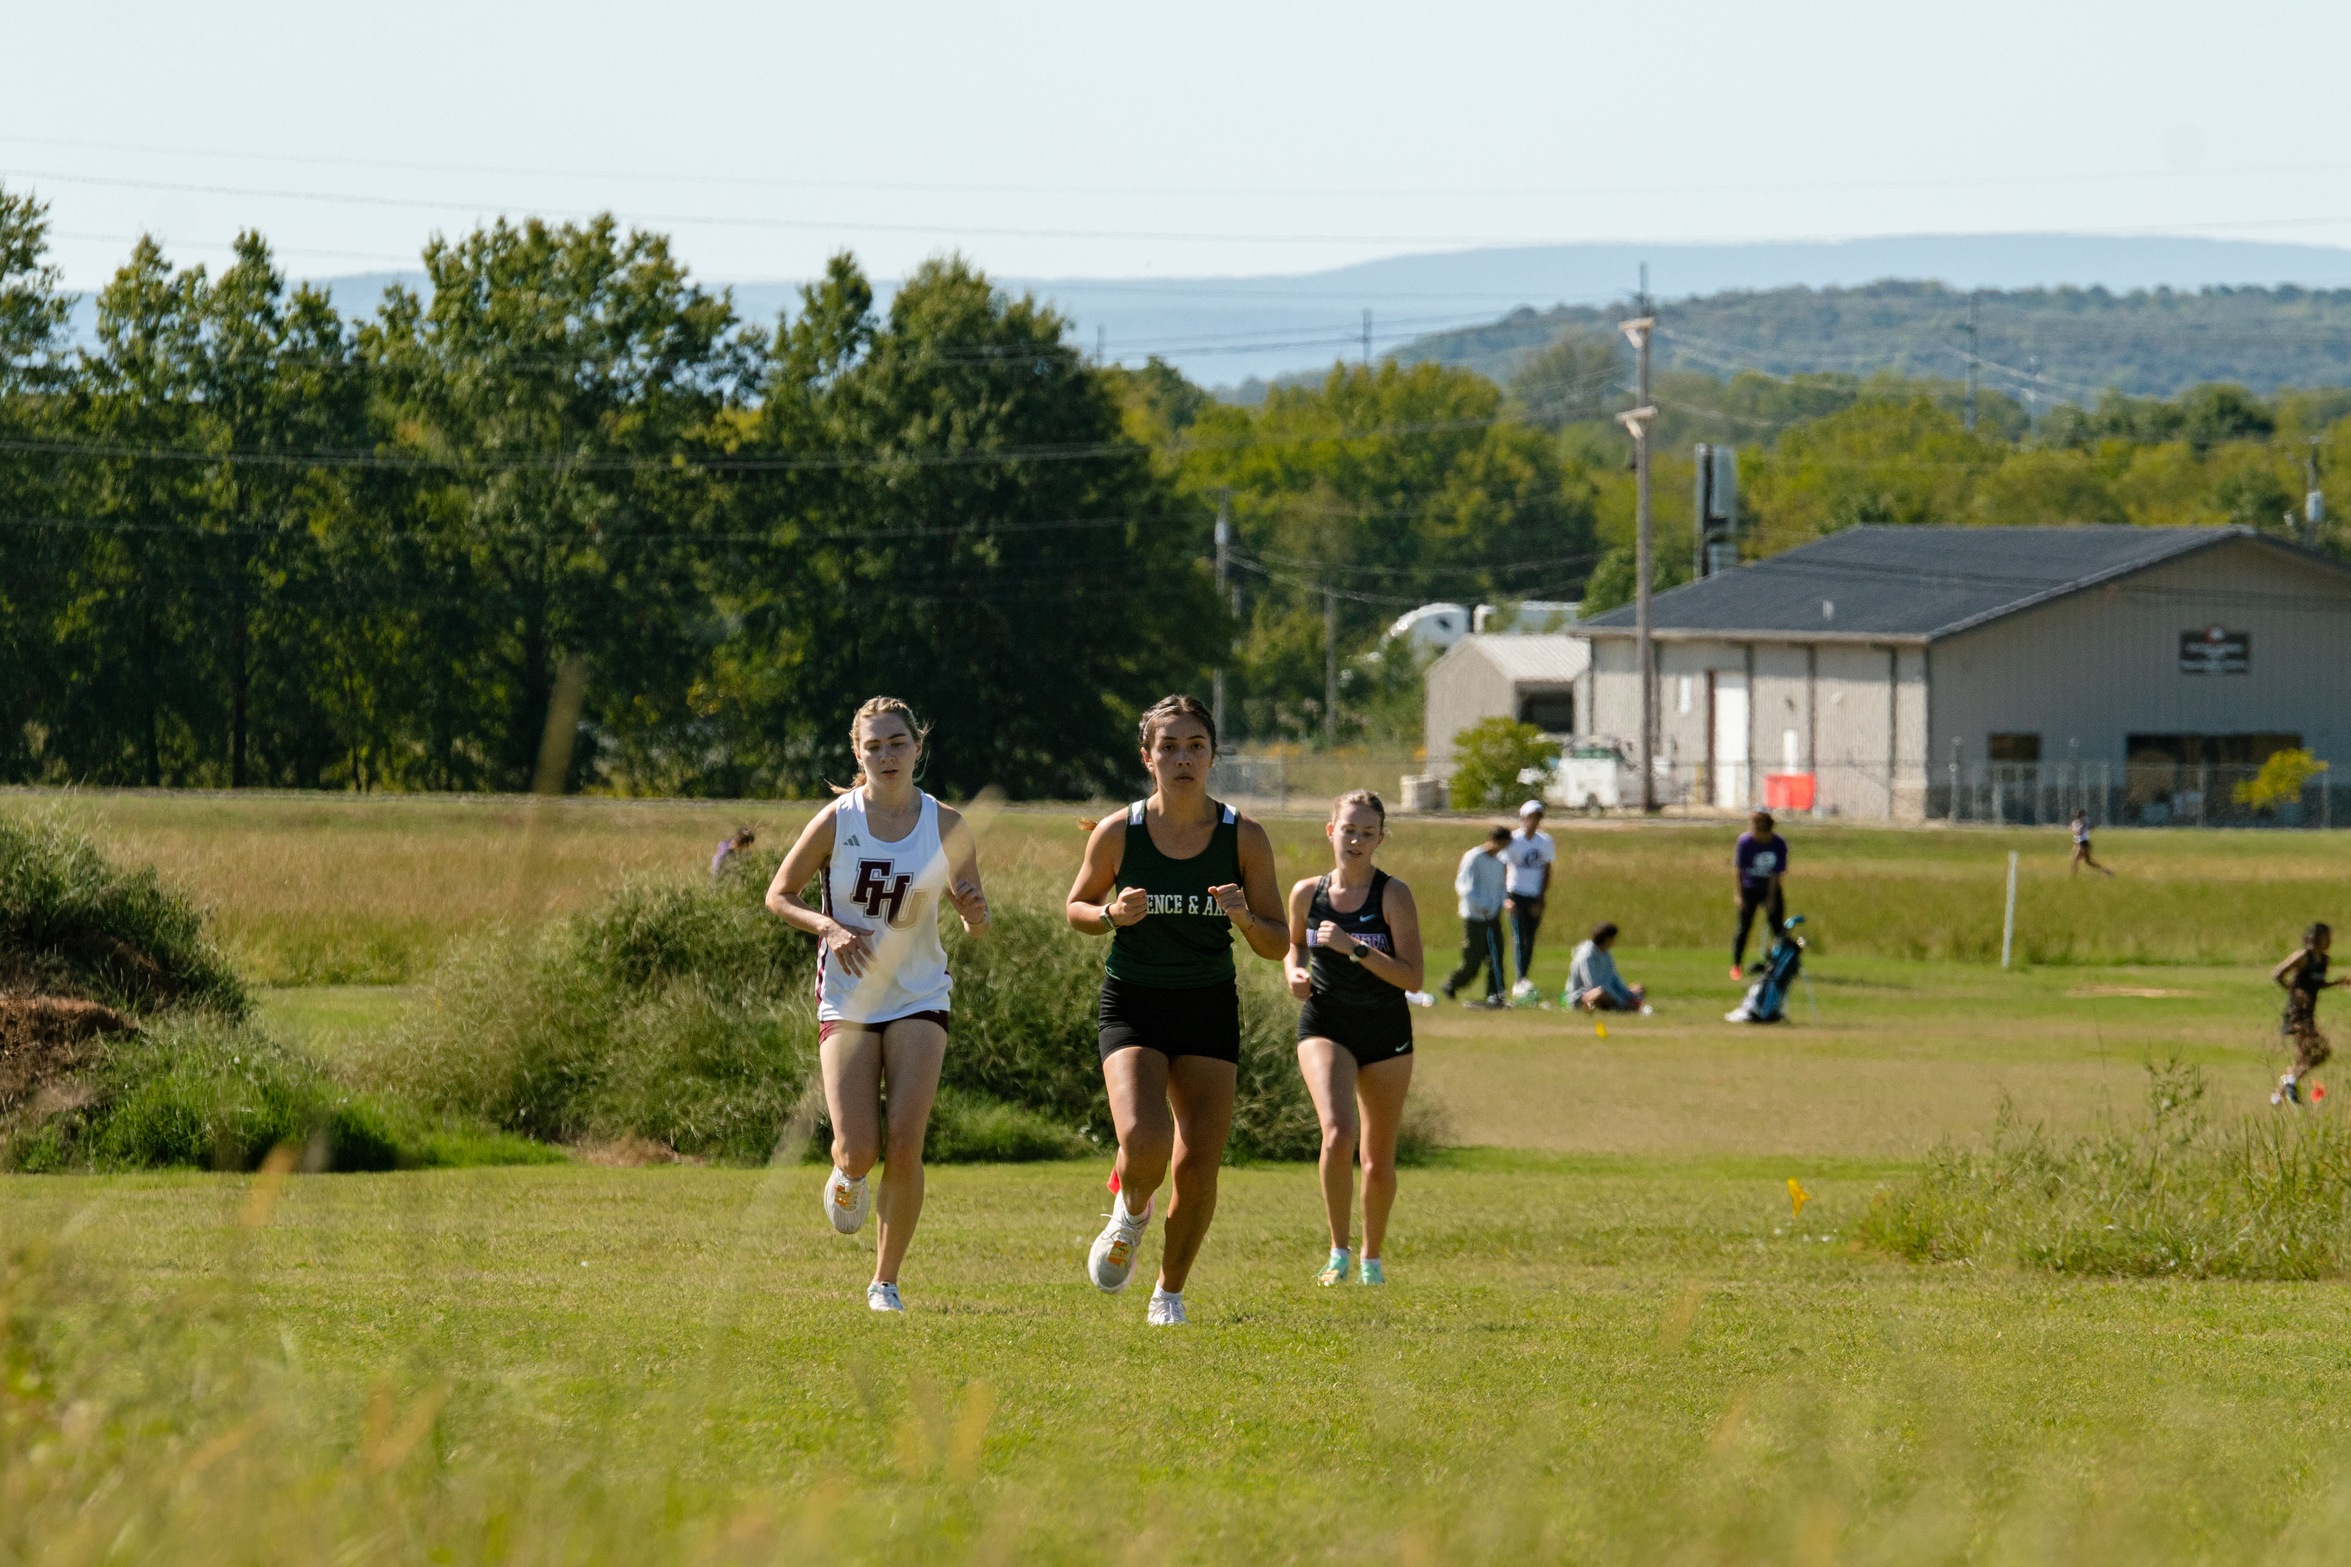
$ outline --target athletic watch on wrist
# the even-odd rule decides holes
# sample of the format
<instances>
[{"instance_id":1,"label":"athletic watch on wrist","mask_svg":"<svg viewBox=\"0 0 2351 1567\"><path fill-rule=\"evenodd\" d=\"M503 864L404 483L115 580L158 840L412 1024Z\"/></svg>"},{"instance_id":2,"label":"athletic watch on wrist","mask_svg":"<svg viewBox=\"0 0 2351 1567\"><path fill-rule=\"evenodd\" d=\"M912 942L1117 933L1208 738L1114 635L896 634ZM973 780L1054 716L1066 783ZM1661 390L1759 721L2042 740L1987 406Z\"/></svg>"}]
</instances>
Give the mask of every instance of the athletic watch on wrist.
<instances>
[{"instance_id":1,"label":"athletic watch on wrist","mask_svg":"<svg viewBox=\"0 0 2351 1567\"><path fill-rule=\"evenodd\" d=\"M1365 945L1359 942L1348 949L1347 956L1350 961L1359 965L1365 961Z\"/></svg>"}]
</instances>

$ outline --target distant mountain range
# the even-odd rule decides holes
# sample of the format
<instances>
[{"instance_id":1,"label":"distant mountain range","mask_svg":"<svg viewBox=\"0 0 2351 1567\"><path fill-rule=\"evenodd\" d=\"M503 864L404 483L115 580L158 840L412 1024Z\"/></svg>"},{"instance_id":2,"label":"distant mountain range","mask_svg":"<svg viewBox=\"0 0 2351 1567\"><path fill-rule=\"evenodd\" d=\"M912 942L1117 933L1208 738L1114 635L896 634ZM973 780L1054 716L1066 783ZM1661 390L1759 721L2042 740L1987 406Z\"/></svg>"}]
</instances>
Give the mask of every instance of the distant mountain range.
<instances>
[{"instance_id":1,"label":"distant mountain range","mask_svg":"<svg viewBox=\"0 0 2351 1567\"><path fill-rule=\"evenodd\" d=\"M1657 364L1724 374L1750 368L1778 375L1818 370L1866 375L1879 369L1956 380L1967 374L1972 341L1982 382L2035 405L2090 402L2108 388L2139 395L2170 395L2202 381L2238 382L2254 390L2351 384L2351 289L2232 287L2123 293L2074 288L1965 292L1929 282L1881 282L1854 288L1793 288L1729 292L1671 302L1658 308ZM1547 311L1525 309L1477 328L1434 334L1396 349L1398 360L1454 363L1506 382L1526 356L1563 336L1613 339L1622 308L1562 307Z\"/></svg>"},{"instance_id":2,"label":"distant mountain range","mask_svg":"<svg viewBox=\"0 0 2351 1567\"><path fill-rule=\"evenodd\" d=\"M2236 379L2257 387L2351 381L2351 299L2311 296L2351 288L2351 249L2188 238L1988 235L1711 245L1589 244L1489 249L1394 257L1310 274L1149 279L1000 278L1006 288L1032 291L1069 315L1077 342L1131 364L1155 353L1210 387L1312 371L1362 354L1367 310L1373 355L1441 359L1505 376L1515 358L1563 331L1607 329L1647 268L1672 363L1715 368L1868 370L1883 365L1950 375L1965 366L1952 357L1967 290L1997 291L1977 301L1982 356L2046 397L2081 399L2110 384L2153 393L2203 379ZM386 285L417 274L371 274L322 279L345 314L371 315ZM744 318L769 322L796 297L794 283L741 281L730 286ZM79 323L86 334L94 316L85 297Z\"/></svg>"}]
</instances>

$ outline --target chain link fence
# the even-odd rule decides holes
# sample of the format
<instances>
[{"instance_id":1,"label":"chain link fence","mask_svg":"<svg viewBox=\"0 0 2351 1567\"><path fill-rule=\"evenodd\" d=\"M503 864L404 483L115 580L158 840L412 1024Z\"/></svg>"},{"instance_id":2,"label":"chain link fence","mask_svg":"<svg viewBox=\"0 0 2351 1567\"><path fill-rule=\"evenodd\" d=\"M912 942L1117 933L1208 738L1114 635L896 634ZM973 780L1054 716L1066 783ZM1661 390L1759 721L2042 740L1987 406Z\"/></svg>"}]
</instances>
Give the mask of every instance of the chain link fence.
<instances>
[{"instance_id":1,"label":"chain link fence","mask_svg":"<svg viewBox=\"0 0 2351 1567\"><path fill-rule=\"evenodd\" d=\"M1946 767L1944 779L1929 786L1928 814L1941 819L2031 825L2067 822L2078 809L2096 826L2332 827L2338 819L2351 826L2351 815L2339 815L2351 802L2336 803L2331 769L2305 781L2297 794L2281 799L2267 798L2253 787L2263 770L2254 765L2162 762L2125 764L2068 762L2052 764L1998 763Z\"/></svg>"}]
</instances>

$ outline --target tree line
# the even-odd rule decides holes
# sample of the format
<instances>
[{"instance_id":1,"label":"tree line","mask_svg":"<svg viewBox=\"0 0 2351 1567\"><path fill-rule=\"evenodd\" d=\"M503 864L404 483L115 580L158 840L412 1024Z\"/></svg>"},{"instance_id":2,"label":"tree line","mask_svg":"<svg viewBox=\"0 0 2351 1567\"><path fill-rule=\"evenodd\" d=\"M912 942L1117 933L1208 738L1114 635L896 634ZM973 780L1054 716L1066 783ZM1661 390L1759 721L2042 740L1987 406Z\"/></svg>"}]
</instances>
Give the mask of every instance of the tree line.
<instances>
[{"instance_id":1,"label":"tree line","mask_svg":"<svg viewBox=\"0 0 2351 1567\"><path fill-rule=\"evenodd\" d=\"M903 695L940 722L928 778L947 791L1079 796L1126 786L1137 710L1228 666L1234 728L1267 740L1319 732L1325 609L1352 653L1434 581L1473 596L1579 582L1592 554L1589 509L1543 438L1509 418L1482 377L1388 367L1338 378L1331 394L1248 415L1220 408L1160 364L1132 372L1087 363L1061 317L951 257L923 265L888 298L844 255L773 325L749 322L681 265L663 236L594 223L499 222L425 248L422 287L392 286L371 318L344 320L318 289L290 283L260 234L244 234L224 267L176 266L147 240L97 295L95 342L73 344L39 202L0 190L0 660L0 779L113 785L510 790L530 785L564 670L580 677L580 710L567 785L636 793L807 794L849 774L845 714L876 690ZM1220 506L1235 518L1238 606L1214 584L1212 529Z\"/></svg>"},{"instance_id":2,"label":"tree line","mask_svg":"<svg viewBox=\"0 0 2351 1567\"><path fill-rule=\"evenodd\" d=\"M1160 362L1132 369L1089 363L1061 316L951 256L921 266L883 300L851 256L837 257L779 321L754 323L688 273L662 237L612 223L498 222L425 248L420 287L393 286L369 318L348 320L247 233L221 269L177 266L146 241L97 295L95 339L73 343L38 201L0 189L0 690L0 781L160 786L510 790L530 787L567 675L578 706L565 787L643 794L810 795L850 774L844 715L876 691L902 695L939 721L927 781L950 794L1093 796L1132 785L1132 716L1155 697L1225 679L1229 737L1247 744L1412 743L1426 658L1384 634L1414 604L1583 598L1595 610L1631 595L1633 506L1621 347L1574 334L1523 360L1506 386L1459 366L1388 361L1277 387L1248 407L1221 401ZM1756 557L1857 522L2241 522L2292 533L2308 469L2351 447L2351 391L2251 394L2230 386L2040 410L1945 379L1675 371L1657 378L1659 585L1684 579L1692 440L1740 442L1744 552ZM1215 579L1217 517L1231 527L1225 589Z\"/></svg>"}]
</instances>

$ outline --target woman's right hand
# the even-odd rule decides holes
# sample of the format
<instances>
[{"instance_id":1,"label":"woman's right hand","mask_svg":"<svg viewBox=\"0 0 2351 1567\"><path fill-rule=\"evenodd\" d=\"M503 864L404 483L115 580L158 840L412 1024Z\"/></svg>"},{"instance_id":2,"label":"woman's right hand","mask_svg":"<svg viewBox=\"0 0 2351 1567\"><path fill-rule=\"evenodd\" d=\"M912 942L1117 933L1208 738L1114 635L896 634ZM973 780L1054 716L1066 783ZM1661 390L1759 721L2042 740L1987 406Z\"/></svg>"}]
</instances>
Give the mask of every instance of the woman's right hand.
<instances>
[{"instance_id":1,"label":"woman's right hand","mask_svg":"<svg viewBox=\"0 0 2351 1567\"><path fill-rule=\"evenodd\" d=\"M1148 894L1141 886L1129 886L1121 892L1117 898L1103 905L1104 916L1113 926L1122 927L1133 926L1148 913Z\"/></svg>"},{"instance_id":2,"label":"woman's right hand","mask_svg":"<svg viewBox=\"0 0 2351 1567\"><path fill-rule=\"evenodd\" d=\"M1311 972L1302 967L1286 967L1286 973L1288 988L1293 997L1302 1000L1310 999L1312 992Z\"/></svg>"},{"instance_id":3,"label":"woman's right hand","mask_svg":"<svg viewBox=\"0 0 2351 1567\"><path fill-rule=\"evenodd\" d=\"M820 939L823 949L832 955L846 974L853 978L862 978L872 954L871 932L845 926L836 921L829 921Z\"/></svg>"}]
</instances>

